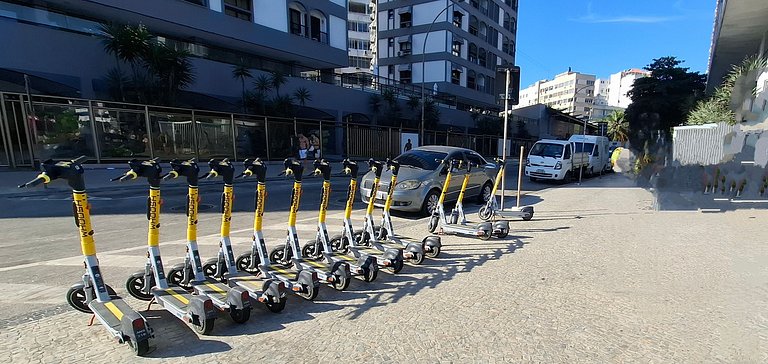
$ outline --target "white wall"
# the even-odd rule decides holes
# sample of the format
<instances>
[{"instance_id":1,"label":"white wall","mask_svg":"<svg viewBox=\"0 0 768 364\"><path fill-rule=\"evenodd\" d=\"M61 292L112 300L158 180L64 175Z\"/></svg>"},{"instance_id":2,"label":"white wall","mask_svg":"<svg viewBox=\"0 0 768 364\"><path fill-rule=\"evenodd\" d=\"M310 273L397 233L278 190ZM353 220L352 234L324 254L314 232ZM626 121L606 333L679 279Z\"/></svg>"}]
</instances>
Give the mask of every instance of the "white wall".
<instances>
[{"instance_id":1,"label":"white wall","mask_svg":"<svg viewBox=\"0 0 768 364\"><path fill-rule=\"evenodd\" d=\"M254 10L253 14L255 23L284 32L288 32L288 20L286 0L253 0L254 4Z\"/></svg>"},{"instance_id":2,"label":"white wall","mask_svg":"<svg viewBox=\"0 0 768 364\"><path fill-rule=\"evenodd\" d=\"M330 45L335 48L344 50L348 49L347 38L347 25L346 20L340 18L332 15L330 17L329 31L328 35L330 39Z\"/></svg>"},{"instance_id":3,"label":"white wall","mask_svg":"<svg viewBox=\"0 0 768 364\"><path fill-rule=\"evenodd\" d=\"M223 11L222 4L222 0L209 0L209 8L215 11L221 12Z\"/></svg>"},{"instance_id":4,"label":"white wall","mask_svg":"<svg viewBox=\"0 0 768 364\"><path fill-rule=\"evenodd\" d=\"M331 0L332 2L345 8L346 10L347 6L347 1L345 0Z\"/></svg>"},{"instance_id":5,"label":"white wall","mask_svg":"<svg viewBox=\"0 0 768 364\"><path fill-rule=\"evenodd\" d=\"M448 31L431 31L427 39L426 53L444 52L448 50L447 46L448 42ZM422 54L422 50L424 45L424 41L427 33L420 33L412 35L413 54Z\"/></svg>"},{"instance_id":6,"label":"white wall","mask_svg":"<svg viewBox=\"0 0 768 364\"><path fill-rule=\"evenodd\" d=\"M419 4L413 6L413 26L431 24L437 14L448 5L448 1L438 0L427 3ZM443 13L438 21L448 19L447 17L448 13L452 13L452 9L448 9Z\"/></svg>"},{"instance_id":7,"label":"white wall","mask_svg":"<svg viewBox=\"0 0 768 364\"><path fill-rule=\"evenodd\" d=\"M422 62L412 63L412 83L433 82L446 82L446 73L447 61L442 60L438 61L429 61L424 65L426 76L424 81L422 81Z\"/></svg>"}]
</instances>

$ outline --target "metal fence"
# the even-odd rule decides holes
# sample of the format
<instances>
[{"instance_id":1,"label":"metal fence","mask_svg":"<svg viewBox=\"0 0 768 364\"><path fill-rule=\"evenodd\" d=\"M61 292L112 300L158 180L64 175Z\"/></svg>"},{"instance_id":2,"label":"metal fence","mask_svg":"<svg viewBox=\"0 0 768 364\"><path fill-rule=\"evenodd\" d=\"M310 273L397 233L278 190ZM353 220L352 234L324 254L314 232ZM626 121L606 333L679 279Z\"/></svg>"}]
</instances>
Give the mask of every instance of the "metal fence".
<instances>
[{"instance_id":1,"label":"metal fence","mask_svg":"<svg viewBox=\"0 0 768 364\"><path fill-rule=\"evenodd\" d=\"M13 93L0 93L0 165L13 167L32 166L37 161L53 158L68 158L85 155L98 162L121 161L132 158L148 158L159 157L163 159L196 157L202 159L227 157L237 160L258 157L274 160L298 156L300 146L319 151L309 153L308 158L323 157L334 159L347 156L355 158L378 158L395 157L405 149L403 139L418 133L416 130L313 119L271 117L80 99L33 95L31 105L26 95ZM498 156L498 136L469 134L444 131L426 131L424 144L450 145L473 149L486 156ZM513 141L513 146L519 143L533 143L527 140Z\"/></svg>"}]
</instances>

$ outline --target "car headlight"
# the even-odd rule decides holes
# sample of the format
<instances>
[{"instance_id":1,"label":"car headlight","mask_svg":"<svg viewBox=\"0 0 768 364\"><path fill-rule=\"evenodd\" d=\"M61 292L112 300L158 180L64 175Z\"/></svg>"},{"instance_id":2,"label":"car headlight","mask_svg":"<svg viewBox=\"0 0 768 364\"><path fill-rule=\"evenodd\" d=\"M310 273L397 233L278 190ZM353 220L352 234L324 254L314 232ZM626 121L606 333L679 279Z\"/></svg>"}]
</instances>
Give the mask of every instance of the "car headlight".
<instances>
[{"instance_id":1,"label":"car headlight","mask_svg":"<svg viewBox=\"0 0 768 364\"><path fill-rule=\"evenodd\" d=\"M560 161L558 161L554 167L555 170L559 170L562 169L562 165Z\"/></svg>"},{"instance_id":2,"label":"car headlight","mask_svg":"<svg viewBox=\"0 0 768 364\"><path fill-rule=\"evenodd\" d=\"M530 159L528 158L526 158L526 166L531 166Z\"/></svg>"},{"instance_id":3,"label":"car headlight","mask_svg":"<svg viewBox=\"0 0 768 364\"><path fill-rule=\"evenodd\" d=\"M397 184L396 189L405 190L412 190L418 188L421 184L421 182L416 180L406 180L408 181L404 181Z\"/></svg>"}]
</instances>

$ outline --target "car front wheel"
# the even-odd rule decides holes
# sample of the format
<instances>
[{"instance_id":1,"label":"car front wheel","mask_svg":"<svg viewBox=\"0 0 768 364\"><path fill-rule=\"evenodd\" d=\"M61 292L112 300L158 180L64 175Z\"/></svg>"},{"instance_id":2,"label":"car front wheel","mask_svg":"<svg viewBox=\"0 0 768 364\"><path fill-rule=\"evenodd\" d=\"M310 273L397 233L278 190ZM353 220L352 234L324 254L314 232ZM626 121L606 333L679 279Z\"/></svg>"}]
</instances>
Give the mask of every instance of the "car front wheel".
<instances>
[{"instance_id":1,"label":"car front wheel","mask_svg":"<svg viewBox=\"0 0 768 364\"><path fill-rule=\"evenodd\" d=\"M434 210L437 206L439 198L439 190L434 189L429 192L424 200L422 205L421 212L422 216L427 216L431 215Z\"/></svg>"}]
</instances>

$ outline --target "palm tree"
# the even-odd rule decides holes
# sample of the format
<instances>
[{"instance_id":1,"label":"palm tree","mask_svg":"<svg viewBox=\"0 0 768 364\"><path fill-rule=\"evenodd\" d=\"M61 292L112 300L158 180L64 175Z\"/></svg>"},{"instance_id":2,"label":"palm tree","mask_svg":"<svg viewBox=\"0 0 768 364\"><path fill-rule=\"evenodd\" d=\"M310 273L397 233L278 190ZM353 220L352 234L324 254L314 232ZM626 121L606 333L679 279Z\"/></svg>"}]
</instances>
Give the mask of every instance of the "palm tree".
<instances>
[{"instance_id":1,"label":"palm tree","mask_svg":"<svg viewBox=\"0 0 768 364\"><path fill-rule=\"evenodd\" d=\"M252 78L252 75L248 67L244 64L242 60L236 65L234 65L232 72L233 78L240 79L242 88L242 97L243 109L244 113L247 113L246 98L246 93L245 82L246 78Z\"/></svg>"},{"instance_id":2,"label":"palm tree","mask_svg":"<svg viewBox=\"0 0 768 364\"><path fill-rule=\"evenodd\" d=\"M253 84L258 93L264 94L264 95L272 89L272 82L270 78L265 75L262 74L257 77Z\"/></svg>"},{"instance_id":3,"label":"palm tree","mask_svg":"<svg viewBox=\"0 0 768 364\"><path fill-rule=\"evenodd\" d=\"M625 117L625 112L622 110L616 110L605 118L608 124L608 133L612 140L623 142L628 141L629 124Z\"/></svg>"},{"instance_id":4,"label":"palm tree","mask_svg":"<svg viewBox=\"0 0 768 364\"><path fill-rule=\"evenodd\" d=\"M114 72L110 71L109 77L117 82L119 87L119 96L121 101L125 101L124 88L125 79L121 70L120 53L121 46L126 33L125 31L126 27L121 24L110 22L99 25L99 36L106 53L115 57L116 65Z\"/></svg>"},{"instance_id":5,"label":"palm tree","mask_svg":"<svg viewBox=\"0 0 768 364\"><path fill-rule=\"evenodd\" d=\"M280 87L286 83L287 79L285 75L281 72L277 71L271 73L271 83L274 88L276 92L276 96L279 98L280 96L279 91Z\"/></svg>"},{"instance_id":6,"label":"palm tree","mask_svg":"<svg viewBox=\"0 0 768 364\"><path fill-rule=\"evenodd\" d=\"M407 102L406 103L407 107L413 112L421 105L420 98L417 96L410 96Z\"/></svg>"},{"instance_id":7,"label":"palm tree","mask_svg":"<svg viewBox=\"0 0 768 364\"><path fill-rule=\"evenodd\" d=\"M137 80L139 71L138 68L139 63L142 59L149 51L152 35L143 24L139 24L138 26L132 27L128 25L125 26L124 33L120 40L120 44L118 50L118 54L121 59L131 64L132 71L135 79Z\"/></svg>"},{"instance_id":8,"label":"palm tree","mask_svg":"<svg viewBox=\"0 0 768 364\"><path fill-rule=\"evenodd\" d=\"M306 88L302 87L296 90L295 90L293 95L296 100L298 101L300 105L305 106L306 101L311 101L312 97L310 93Z\"/></svg>"},{"instance_id":9,"label":"palm tree","mask_svg":"<svg viewBox=\"0 0 768 364\"><path fill-rule=\"evenodd\" d=\"M162 43L156 42L152 42L149 46L144 58L144 65L147 69L150 88L158 99L169 104L173 103L178 90L185 88L194 82L194 69L189 58L189 53L185 50L179 50L171 48Z\"/></svg>"}]
</instances>

